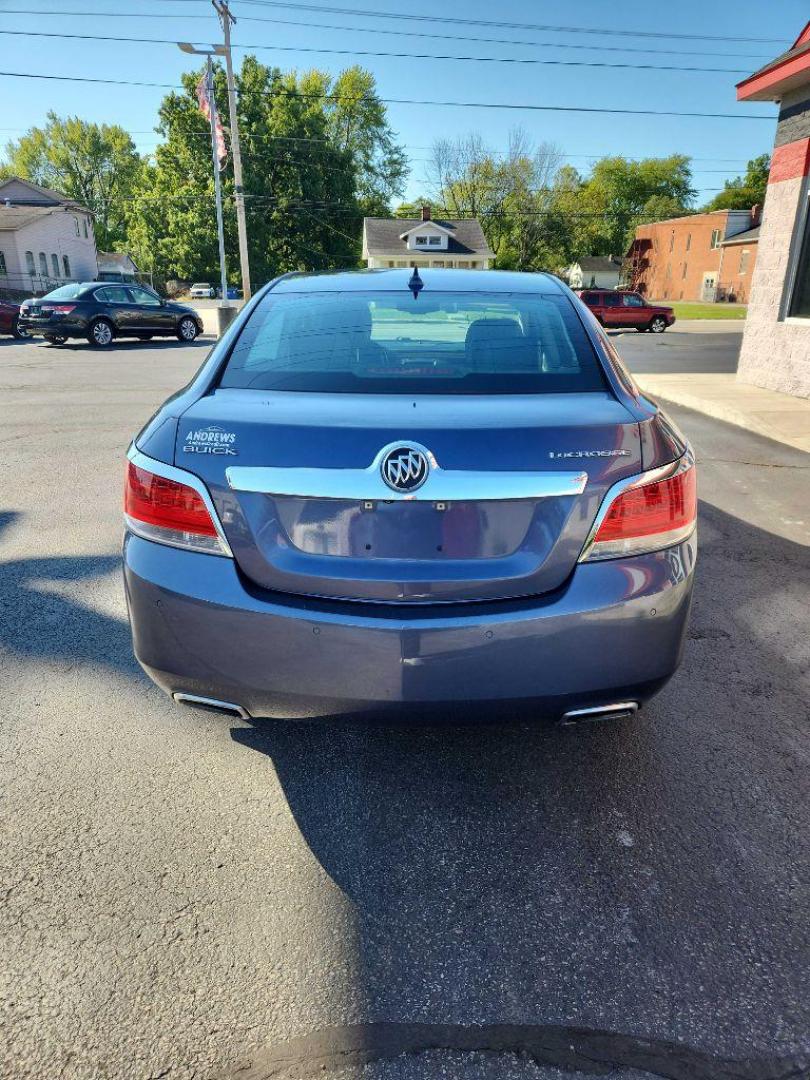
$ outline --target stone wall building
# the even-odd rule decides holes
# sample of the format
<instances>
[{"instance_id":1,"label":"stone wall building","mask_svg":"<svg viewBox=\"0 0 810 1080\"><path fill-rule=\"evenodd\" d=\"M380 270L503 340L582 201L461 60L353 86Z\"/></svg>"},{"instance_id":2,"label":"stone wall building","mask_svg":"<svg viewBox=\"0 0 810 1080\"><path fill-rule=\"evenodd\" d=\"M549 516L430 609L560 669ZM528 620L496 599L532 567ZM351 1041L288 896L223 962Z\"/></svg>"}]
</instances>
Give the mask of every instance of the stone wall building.
<instances>
[{"instance_id":1,"label":"stone wall building","mask_svg":"<svg viewBox=\"0 0 810 1080\"><path fill-rule=\"evenodd\" d=\"M736 86L739 101L777 101L780 107L766 199L759 237L759 249L754 275L737 376L741 381L798 396L810 398L810 22L789 50Z\"/></svg>"}]
</instances>

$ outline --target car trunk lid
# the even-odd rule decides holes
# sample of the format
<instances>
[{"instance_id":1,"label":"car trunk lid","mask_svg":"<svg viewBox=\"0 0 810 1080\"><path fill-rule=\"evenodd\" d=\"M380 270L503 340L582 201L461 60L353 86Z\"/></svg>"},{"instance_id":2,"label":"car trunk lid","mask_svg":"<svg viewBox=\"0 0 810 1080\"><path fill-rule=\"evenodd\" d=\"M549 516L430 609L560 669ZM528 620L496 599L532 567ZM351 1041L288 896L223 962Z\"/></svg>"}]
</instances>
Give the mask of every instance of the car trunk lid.
<instances>
[{"instance_id":1,"label":"car trunk lid","mask_svg":"<svg viewBox=\"0 0 810 1080\"><path fill-rule=\"evenodd\" d=\"M208 485L241 572L254 586L287 593L334 598L414 603L482 600L541 594L560 587L572 572L605 492L614 482L641 469L638 425L624 407L607 392L511 396L426 396L299 393L220 389L191 405L178 424L176 464L200 476ZM382 449L400 443L425 447L436 465L423 489L404 496L384 487L377 473Z\"/></svg>"}]
</instances>

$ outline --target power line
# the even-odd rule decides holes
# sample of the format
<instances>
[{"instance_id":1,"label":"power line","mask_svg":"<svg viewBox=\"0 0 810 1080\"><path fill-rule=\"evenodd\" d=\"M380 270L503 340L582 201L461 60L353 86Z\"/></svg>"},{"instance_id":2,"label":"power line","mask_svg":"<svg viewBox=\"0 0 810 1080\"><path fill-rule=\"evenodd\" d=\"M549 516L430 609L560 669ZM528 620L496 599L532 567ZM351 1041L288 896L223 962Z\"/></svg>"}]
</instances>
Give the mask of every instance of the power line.
<instances>
[{"instance_id":1,"label":"power line","mask_svg":"<svg viewBox=\"0 0 810 1080\"><path fill-rule=\"evenodd\" d=\"M475 62L553 66L563 66L642 70L737 74L748 74L748 69L734 69L692 66L606 62L602 61L580 61L551 59L479 56L462 56L443 54L425 54L363 50L347 50L331 48L287 46L244 45L235 47L243 49L261 49L282 52L330 54L345 56Z\"/></svg>"},{"instance_id":2,"label":"power line","mask_svg":"<svg viewBox=\"0 0 810 1080\"><path fill-rule=\"evenodd\" d=\"M551 112L693 118L744 120L774 120L772 115L744 113L716 113L672 110L634 109L606 107L546 105L515 103L508 103L373 97L364 99L389 104L419 106L497 109L517 111ZM23 72L0 71L0 77L50 80L110 85L135 86L186 90L181 84L166 84L132 80L118 80L93 77L69 76ZM337 101L336 95L327 93L307 93L280 88L274 93L286 93L292 96Z\"/></svg>"},{"instance_id":3,"label":"power line","mask_svg":"<svg viewBox=\"0 0 810 1080\"><path fill-rule=\"evenodd\" d=\"M525 217L542 217L551 216L576 219L620 219L644 216L643 211L630 210L620 211L567 211L556 208L540 210L514 209L480 213L476 215L458 212L446 207L437 207L433 205L432 209L440 219L444 217L460 220ZM364 216L360 207L356 205L348 205L321 200L305 203L282 204L276 196L259 194L253 195L246 193L244 198L258 209L276 209L282 211L298 212L330 210ZM215 198L215 192L193 192L185 194L173 194L122 196L121 201L133 202L144 201L180 201L211 200ZM706 187L703 191L718 191L723 189ZM692 216L692 212L688 211L683 216Z\"/></svg>"},{"instance_id":4,"label":"power line","mask_svg":"<svg viewBox=\"0 0 810 1080\"><path fill-rule=\"evenodd\" d=\"M278 136L259 133L243 132L241 138L264 141L290 143L318 144L330 149L335 148L334 140L312 137ZM750 157L728 158L700 157L684 153L690 162L726 163L732 166L740 166L748 164ZM587 153L562 153L563 160L576 159L597 160L610 155L601 150ZM153 129L130 129L125 132L131 136L148 135L152 136L160 134ZM210 139L210 130L187 130L182 134ZM26 133L37 125L26 128L0 127L0 132L9 133ZM405 150L432 151L434 146L420 146L412 144L401 144ZM714 172L720 174L725 174L733 169L712 170L698 169L693 171L700 174ZM487 153L496 157L507 157L510 151L488 150ZM154 142L155 148L165 145L166 135ZM432 159L410 157L410 161L426 162ZM136 140L143 146L143 140Z\"/></svg>"},{"instance_id":5,"label":"power line","mask_svg":"<svg viewBox=\"0 0 810 1080\"><path fill-rule=\"evenodd\" d=\"M699 73L748 74L748 69L735 69L691 66L551 59L480 56L461 56L445 54L424 54L315 47L281 46L261 44L234 45L233 48L291 53L312 53L342 56L494 63L505 64L621 69ZM32 31L0 30L0 35L73 40L166 45L176 47L177 43L174 39L162 39L63 33L48 31Z\"/></svg>"},{"instance_id":6,"label":"power line","mask_svg":"<svg viewBox=\"0 0 810 1080\"><path fill-rule=\"evenodd\" d=\"M482 26L509 29L572 34L587 34L637 37L653 39L668 38L681 40L726 41L746 43L785 45L783 39L769 39L737 36L675 33L663 31L646 31L574 26L564 26L557 24L535 24L452 17L384 11L329 7L278 0L240 0L245 4L262 7L278 7L309 12L324 12L331 15L342 15L403 20L435 22L467 26Z\"/></svg>"},{"instance_id":7,"label":"power line","mask_svg":"<svg viewBox=\"0 0 810 1080\"><path fill-rule=\"evenodd\" d=\"M270 141L323 144L330 147L334 145L333 140L311 137L278 136L247 132L241 137ZM732 165L747 164L749 157L731 158L698 157L688 154L683 154L693 162L728 163ZM580 158L585 159L596 159L610 155L602 151L585 153L566 153L562 155L566 159ZM159 134L153 129L131 129L125 132L131 136ZM427 151L433 150L433 146L420 146L413 144L401 144L404 149ZM210 138L210 131L200 129L185 132L184 134ZM18 128L0 127L0 131L11 133L25 133L32 128ZM487 151L494 156L507 156L509 151ZM159 141L155 146L162 145ZM727 170L717 170L723 173ZM708 170L696 170L702 172Z\"/></svg>"},{"instance_id":8,"label":"power line","mask_svg":"<svg viewBox=\"0 0 810 1080\"><path fill-rule=\"evenodd\" d=\"M649 54L650 49L627 46L608 46L601 42L594 44L528 41L524 39L508 39L395 29L386 29L374 27L343 26L305 21L240 15L239 22L254 22L277 25L334 30L350 33L362 33L401 37L410 37L478 43L513 45L523 47L580 50L588 51ZM21 14L82 17L96 17L100 14L105 18L144 18L143 14L131 12L41 11L22 9L5 9L0 14ZM767 59L763 54L755 54L671 49L656 47L656 55L701 56L731 59L750 59L762 62ZM208 20L210 16L158 13L150 13L148 18L183 19L190 18Z\"/></svg>"}]
</instances>

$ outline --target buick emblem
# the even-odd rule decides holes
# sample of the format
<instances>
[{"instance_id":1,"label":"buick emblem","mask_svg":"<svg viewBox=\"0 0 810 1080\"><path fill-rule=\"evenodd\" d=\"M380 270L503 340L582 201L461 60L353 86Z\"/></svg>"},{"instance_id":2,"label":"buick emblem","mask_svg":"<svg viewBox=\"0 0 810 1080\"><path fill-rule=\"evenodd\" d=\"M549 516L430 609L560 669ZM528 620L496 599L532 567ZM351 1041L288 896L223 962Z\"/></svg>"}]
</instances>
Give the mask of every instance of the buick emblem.
<instances>
[{"instance_id":1,"label":"buick emblem","mask_svg":"<svg viewBox=\"0 0 810 1080\"><path fill-rule=\"evenodd\" d=\"M429 470L428 458L424 452L412 446L402 446L393 449L386 454L381 463L381 474L386 485L395 491L402 492L411 492L421 487L428 478Z\"/></svg>"}]
</instances>

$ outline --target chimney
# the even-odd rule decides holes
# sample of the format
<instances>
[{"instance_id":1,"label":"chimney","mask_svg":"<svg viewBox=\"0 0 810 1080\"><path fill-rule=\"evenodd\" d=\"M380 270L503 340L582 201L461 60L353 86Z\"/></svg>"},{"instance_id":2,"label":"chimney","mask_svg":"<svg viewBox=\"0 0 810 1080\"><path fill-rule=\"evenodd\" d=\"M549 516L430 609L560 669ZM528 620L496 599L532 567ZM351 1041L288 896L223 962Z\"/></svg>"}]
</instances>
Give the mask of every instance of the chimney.
<instances>
[{"instance_id":1,"label":"chimney","mask_svg":"<svg viewBox=\"0 0 810 1080\"><path fill-rule=\"evenodd\" d=\"M755 228L760 224L761 216L761 204L755 204L751 209L751 228Z\"/></svg>"},{"instance_id":2,"label":"chimney","mask_svg":"<svg viewBox=\"0 0 810 1080\"><path fill-rule=\"evenodd\" d=\"M431 220L431 207L428 205L422 205L421 210L421 220L424 222Z\"/></svg>"}]
</instances>

